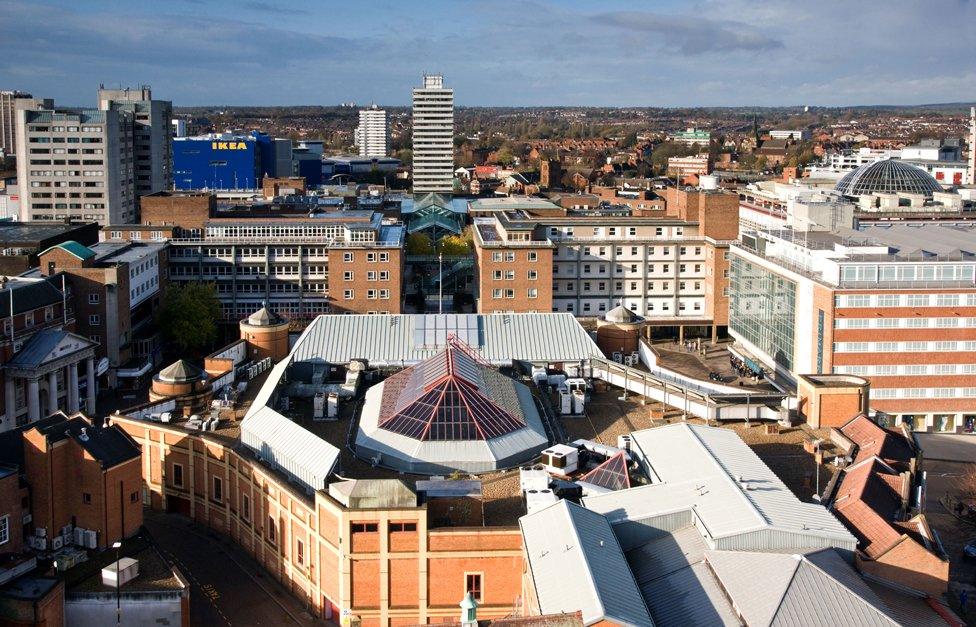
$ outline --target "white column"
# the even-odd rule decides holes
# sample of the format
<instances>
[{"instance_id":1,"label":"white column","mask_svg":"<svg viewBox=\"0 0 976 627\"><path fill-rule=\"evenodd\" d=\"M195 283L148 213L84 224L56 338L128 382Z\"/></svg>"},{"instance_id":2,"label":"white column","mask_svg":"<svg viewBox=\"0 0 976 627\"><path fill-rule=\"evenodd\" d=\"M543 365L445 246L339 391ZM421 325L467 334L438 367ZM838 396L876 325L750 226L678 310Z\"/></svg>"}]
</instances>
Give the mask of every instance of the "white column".
<instances>
[{"instance_id":1,"label":"white column","mask_svg":"<svg viewBox=\"0 0 976 627\"><path fill-rule=\"evenodd\" d=\"M28 392L27 396L28 402L28 414L29 420L31 423L40 419L39 379L28 379Z\"/></svg>"},{"instance_id":2,"label":"white column","mask_svg":"<svg viewBox=\"0 0 976 627\"><path fill-rule=\"evenodd\" d=\"M13 428L16 424L16 393L15 382L12 376L8 373L5 378L5 414L7 422L7 429Z\"/></svg>"},{"instance_id":3,"label":"white column","mask_svg":"<svg viewBox=\"0 0 976 627\"><path fill-rule=\"evenodd\" d=\"M48 415L55 413L59 410L57 378L57 371L55 370L48 373L48 386L49 390L48 403Z\"/></svg>"},{"instance_id":4,"label":"white column","mask_svg":"<svg viewBox=\"0 0 976 627\"><path fill-rule=\"evenodd\" d=\"M73 414L79 411L79 393L78 362L73 362L67 368L67 373L68 377L67 382L67 408L69 413Z\"/></svg>"},{"instance_id":5,"label":"white column","mask_svg":"<svg viewBox=\"0 0 976 627\"><path fill-rule=\"evenodd\" d=\"M90 416L94 416L96 410L95 407L95 392L96 388L95 377L95 369L94 358L89 358L86 363L87 369L87 388L86 413Z\"/></svg>"}]
</instances>

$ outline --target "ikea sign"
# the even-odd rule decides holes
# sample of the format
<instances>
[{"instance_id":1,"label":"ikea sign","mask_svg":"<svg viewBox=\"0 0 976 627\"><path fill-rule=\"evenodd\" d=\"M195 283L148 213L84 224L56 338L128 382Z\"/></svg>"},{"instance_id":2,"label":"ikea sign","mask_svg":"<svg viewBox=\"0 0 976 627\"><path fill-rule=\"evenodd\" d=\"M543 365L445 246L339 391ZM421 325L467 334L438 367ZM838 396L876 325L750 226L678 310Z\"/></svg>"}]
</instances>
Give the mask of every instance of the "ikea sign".
<instances>
[{"instance_id":1,"label":"ikea sign","mask_svg":"<svg viewBox=\"0 0 976 627\"><path fill-rule=\"evenodd\" d=\"M247 143L242 141L240 142L234 142L216 141L212 143L212 150L247 150L248 148Z\"/></svg>"}]
</instances>

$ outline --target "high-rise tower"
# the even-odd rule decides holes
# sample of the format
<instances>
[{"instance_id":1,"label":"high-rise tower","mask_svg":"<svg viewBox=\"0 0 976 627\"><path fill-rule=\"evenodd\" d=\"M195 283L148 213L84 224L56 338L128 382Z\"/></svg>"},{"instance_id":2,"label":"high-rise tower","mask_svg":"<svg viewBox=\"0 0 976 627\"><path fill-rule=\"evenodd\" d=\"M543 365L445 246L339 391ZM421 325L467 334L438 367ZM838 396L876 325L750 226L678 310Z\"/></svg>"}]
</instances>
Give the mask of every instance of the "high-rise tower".
<instances>
[{"instance_id":1,"label":"high-rise tower","mask_svg":"<svg viewBox=\"0 0 976 627\"><path fill-rule=\"evenodd\" d=\"M432 192L450 194L453 190L453 142L454 128L453 105L454 95L452 89L444 88L442 75L425 75L423 87L413 88L413 194L423 194Z\"/></svg>"},{"instance_id":2,"label":"high-rise tower","mask_svg":"<svg viewBox=\"0 0 976 627\"><path fill-rule=\"evenodd\" d=\"M355 138L360 157L385 157L388 153L388 132L386 111L379 109L375 104L369 108L359 111L359 124L355 132Z\"/></svg>"},{"instance_id":3,"label":"high-rise tower","mask_svg":"<svg viewBox=\"0 0 976 627\"><path fill-rule=\"evenodd\" d=\"M968 185L976 185L976 107L971 107L970 126L969 143L968 150L969 148L968 181Z\"/></svg>"}]
</instances>

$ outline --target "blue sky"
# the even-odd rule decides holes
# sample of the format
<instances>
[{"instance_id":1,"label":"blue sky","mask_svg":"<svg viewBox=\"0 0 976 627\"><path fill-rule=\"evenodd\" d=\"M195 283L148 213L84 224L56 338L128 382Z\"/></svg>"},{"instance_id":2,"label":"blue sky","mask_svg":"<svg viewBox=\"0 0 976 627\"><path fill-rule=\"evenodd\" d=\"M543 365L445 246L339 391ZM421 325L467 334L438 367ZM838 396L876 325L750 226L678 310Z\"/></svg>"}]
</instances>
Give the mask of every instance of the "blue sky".
<instances>
[{"instance_id":1,"label":"blue sky","mask_svg":"<svg viewBox=\"0 0 976 627\"><path fill-rule=\"evenodd\" d=\"M86 0L82 2L0 0L0 89L21 89L70 105L94 104L96 85L152 84L154 96L182 105L265 105L363 103L406 105L423 71L443 73L461 105L516 105L667 106L909 104L976 100L976 0L762 0L618 1L314 0Z\"/></svg>"}]
</instances>

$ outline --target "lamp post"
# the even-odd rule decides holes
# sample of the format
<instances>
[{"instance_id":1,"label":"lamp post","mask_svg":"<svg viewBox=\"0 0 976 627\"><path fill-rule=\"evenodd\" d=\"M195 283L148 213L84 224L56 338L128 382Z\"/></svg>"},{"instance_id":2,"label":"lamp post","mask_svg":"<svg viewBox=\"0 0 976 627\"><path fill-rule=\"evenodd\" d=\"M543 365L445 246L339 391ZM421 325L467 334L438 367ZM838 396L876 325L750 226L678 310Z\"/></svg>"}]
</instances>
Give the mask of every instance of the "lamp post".
<instances>
[{"instance_id":1,"label":"lamp post","mask_svg":"<svg viewBox=\"0 0 976 627\"><path fill-rule=\"evenodd\" d=\"M442 252L438 254L439 262L439 313L443 314L443 269L442 265L443 259L443 254Z\"/></svg>"},{"instance_id":2,"label":"lamp post","mask_svg":"<svg viewBox=\"0 0 976 627\"><path fill-rule=\"evenodd\" d=\"M117 608L117 625L121 625L121 607L120 584L120 549L122 545L121 541L116 541L112 546L116 551L116 586Z\"/></svg>"}]
</instances>

